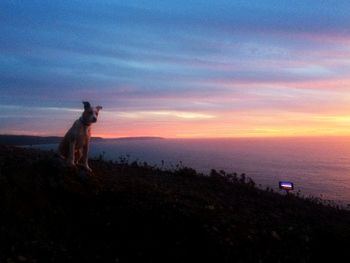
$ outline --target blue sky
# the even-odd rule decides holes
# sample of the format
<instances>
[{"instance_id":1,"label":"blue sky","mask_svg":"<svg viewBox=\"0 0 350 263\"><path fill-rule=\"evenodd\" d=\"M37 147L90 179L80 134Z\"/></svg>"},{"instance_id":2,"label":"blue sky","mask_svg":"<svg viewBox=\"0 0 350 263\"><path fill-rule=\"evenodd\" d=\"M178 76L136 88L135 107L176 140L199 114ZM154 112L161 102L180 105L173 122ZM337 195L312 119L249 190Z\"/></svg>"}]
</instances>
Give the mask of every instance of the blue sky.
<instances>
[{"instance_id":1,"label":"blue sky","mask_svg":"<svg viewBox=\"0 0 350 263\"><path fill-rule=\"evenodd\" d=\"M96 125L96 134L111 137L126 136L155 135L169 137L213 137L307 135L315 133L322 135L345 135L349 129L348 118L350 95L350 1L212 1L0 1L1 62L0 67L0 102L1 116L0 133L51 135L61 135L80 114L82 99L104 106L101 122Z\"/></svg>"}]
</instances>

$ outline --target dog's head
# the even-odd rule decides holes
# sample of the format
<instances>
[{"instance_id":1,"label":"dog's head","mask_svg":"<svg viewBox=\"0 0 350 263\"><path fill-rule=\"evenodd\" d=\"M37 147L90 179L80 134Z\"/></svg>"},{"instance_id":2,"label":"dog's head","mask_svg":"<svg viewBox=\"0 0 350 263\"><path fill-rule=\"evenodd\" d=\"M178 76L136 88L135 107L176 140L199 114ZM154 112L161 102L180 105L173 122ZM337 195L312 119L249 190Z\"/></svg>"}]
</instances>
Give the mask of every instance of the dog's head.
<instances>
[{"instance_id":1,"label":"dog's head","mask_svg":"<svg viewBox=\"0 0 350 263\"><path fill-rule=\"evenodd\" d=\"M99 112L102 108L102 106L100 106L92 107L90 103L86 101L83 101L84 107L84 111L82 115L82 120L84 124L88 124L88 125L96 122Z\"/></svg>"}]
</instances>

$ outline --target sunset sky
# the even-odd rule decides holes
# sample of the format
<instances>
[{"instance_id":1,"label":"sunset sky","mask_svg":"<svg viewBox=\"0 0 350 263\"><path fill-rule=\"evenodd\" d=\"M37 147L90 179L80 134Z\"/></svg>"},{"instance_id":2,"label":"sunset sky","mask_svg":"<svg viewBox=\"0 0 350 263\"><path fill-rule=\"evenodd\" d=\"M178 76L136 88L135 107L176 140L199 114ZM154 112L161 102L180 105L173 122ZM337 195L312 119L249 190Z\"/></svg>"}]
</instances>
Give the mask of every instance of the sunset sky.
<instances>
[{"instance_id":1,"label":"sunset sky","mask_svg":"<svg viewBox=\"0 0 350 263\"><path fill-rule=\"evenodd\" d=\"M98 123L93 126L93 136L116 137L132 136L193 137L216 137L350 135L350 1L334 0L308 0L298 1L274 0L268 1L258 0L196 0L156 1L152 0L98 1L34 1L0 1L0 58L0 134L62 135L80 115L83 107L81 100L88 100L93 104L103 106Z\"/></svg>"}]
</instances>

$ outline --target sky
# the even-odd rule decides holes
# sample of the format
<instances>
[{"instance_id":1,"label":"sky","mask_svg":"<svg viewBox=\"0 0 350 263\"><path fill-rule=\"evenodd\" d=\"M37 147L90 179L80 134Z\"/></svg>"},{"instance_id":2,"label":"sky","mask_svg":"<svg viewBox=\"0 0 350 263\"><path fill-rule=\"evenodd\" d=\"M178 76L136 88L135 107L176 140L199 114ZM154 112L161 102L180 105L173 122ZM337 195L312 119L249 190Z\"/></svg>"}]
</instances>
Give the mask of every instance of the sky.
<instances>
[{"instance_id":1,"label":"sky","mask_svg":"<svg viewBox=\"0 0 350 263\"><path fill-rule=\"evenodd\" d=\"M88 100L91 104L104 106L98 121L93 127L93 135L105 137L156 136L174 138L251 137L308 136L341 136L350 134L350 1L336 0L244 0L181 0L71 1L2 0L0 7L0 134L62 135L80 115L83 109L82 100Z\"/></svg>"}]
</instances>

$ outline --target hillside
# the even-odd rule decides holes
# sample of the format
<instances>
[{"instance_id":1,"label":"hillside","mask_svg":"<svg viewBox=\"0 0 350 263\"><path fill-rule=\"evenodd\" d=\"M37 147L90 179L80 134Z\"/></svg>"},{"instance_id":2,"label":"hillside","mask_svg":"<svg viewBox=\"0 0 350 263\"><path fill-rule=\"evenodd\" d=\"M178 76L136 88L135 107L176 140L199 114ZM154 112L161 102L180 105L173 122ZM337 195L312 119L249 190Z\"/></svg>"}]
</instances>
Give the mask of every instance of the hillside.
<instances>
[{"instance_id":1,"label":"hillside","mask_svg":"<svg viewBox=\"0 0 350 263\"><path fill-rule=\"evenodd\" d=\"M350 239L350 212L322 205L315 201L292 196L284 196L268 191L257 189L252 181L242 176L212 171L211 176L203 176L188 168L178 167L177 171L162 171L146 164L128 163L123 158L117 162L106 162L102 160L94 160L90 162L94 173L90 174L79 168L75 169L66 166L54 153L8 146L0 146L0 262L206 262L315 262L319 260L335 262L342 257L348 258L348 247Z\"/></svg>"},{"instance_id":2,"label":"hillside","mask_svg":"<svg viewBox=\"0 0 350 263\"><path fill-rule=\"evenodd\" d=\"M48 144L57 144L61 141L63 137L55 136L43 136L21 135L12 135L0 134L0 145L12 145L16 146L23 145L27 145ZM108 140L120 140L124 141L141 140L147 140L164 139L161 137L142 136L140 137L123 137L119 138L107 139L100 137L91 137L92 142L93 141Z\"/></svg>"},{"instance_id":3,"label":"hillside","mask_svg":"<svg viewBox=\"0 0 350 263\"><path fill-rule=\"evenodd\" d=\"M25 145L46 144L50 144L59 143L62 139L62 137L54 136L43 137L41 136L21 135L0 135L0 145Z\"/></svg>"},{"instance_id":4,"label":"hillside","mask_svg":"<svg viewBox=\"0 0 350 263\"><path fill-rule=\"evenodd\" d=\"M13 145L17 146L22 145L27 145L48 144L55 144L59 143L62 139L62 137L54 136L41 136L21 135L0 135L0 145ZM102 140L102 138L100 137L93 137L90 139L95 140Z\"/></svg>"}]
</instances>

